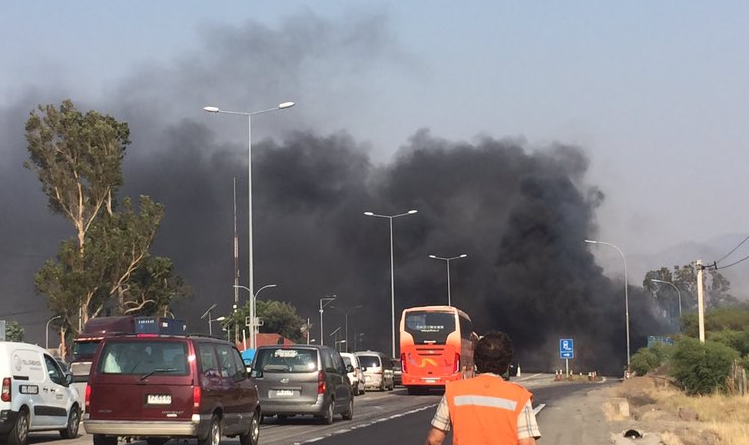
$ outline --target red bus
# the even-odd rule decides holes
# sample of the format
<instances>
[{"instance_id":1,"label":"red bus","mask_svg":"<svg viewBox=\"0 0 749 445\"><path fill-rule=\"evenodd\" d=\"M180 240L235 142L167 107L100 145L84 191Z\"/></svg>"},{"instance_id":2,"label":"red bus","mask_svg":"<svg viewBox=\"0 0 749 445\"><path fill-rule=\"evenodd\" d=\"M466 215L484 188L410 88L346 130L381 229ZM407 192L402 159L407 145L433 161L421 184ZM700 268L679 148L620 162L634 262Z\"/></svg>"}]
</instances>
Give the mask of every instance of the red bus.
<instances>
[{"instance_id":1,"label":"red bus","mask_svg":"<svg viewBox=\"0 0 749 445\"><path fill-rule=\"evenodd\" d=\"M444 387L445 382L473 377L475 373L473 358L473 350L478 337L473 331L471 319L465 312L450 306L425 306L408 308L403 311L400 326L400 344L402 371L402 383L410 394L420 393L430 388Z\"/></svg>"}]
</instances>

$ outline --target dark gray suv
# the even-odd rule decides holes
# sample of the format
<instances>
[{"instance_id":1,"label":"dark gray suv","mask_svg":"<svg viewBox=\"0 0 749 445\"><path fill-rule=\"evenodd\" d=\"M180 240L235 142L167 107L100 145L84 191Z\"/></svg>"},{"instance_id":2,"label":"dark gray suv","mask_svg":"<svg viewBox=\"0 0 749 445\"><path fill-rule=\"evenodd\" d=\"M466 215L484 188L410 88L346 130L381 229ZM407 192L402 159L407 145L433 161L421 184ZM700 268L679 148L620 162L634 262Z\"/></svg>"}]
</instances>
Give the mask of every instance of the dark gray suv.
<instances>
[{"instance_id":1,"label":"dark gray suv","mask_svg":"<svg viewBox=\"0 0 749 445\"><path fill-rule=\"evenodd\" d=\"M341 414L344 420L351 420L353 416L353 395L347 372L352 372L354 368L348 369L338 352L329 347L316 345L279 345L259 347L252 363L252 375L255 379L264 416L276 415L281 422L289 416L300 415L313 415L325 424L332 424L334 415Z\"/></svg>"}]
</instances>

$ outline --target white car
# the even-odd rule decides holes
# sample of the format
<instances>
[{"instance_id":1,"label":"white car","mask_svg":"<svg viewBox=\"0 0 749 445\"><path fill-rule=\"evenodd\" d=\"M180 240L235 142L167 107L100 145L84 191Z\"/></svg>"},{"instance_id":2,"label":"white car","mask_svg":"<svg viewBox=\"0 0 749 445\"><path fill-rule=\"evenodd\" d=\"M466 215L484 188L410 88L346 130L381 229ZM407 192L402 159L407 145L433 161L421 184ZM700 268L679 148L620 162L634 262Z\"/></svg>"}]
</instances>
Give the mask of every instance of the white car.
<instances>
[{"instance_id":1,"label":"white car","mask_svg":"<svg viewBox=\"0 0 749 445\"><path fill-rule=\"evenodd\" d=\"M355 395L360 395L365 393L365 376L361 369L361 366L358 358L354 353L340 353L346 365L351 365L355 371L347 373L347 374Z\"/></svg>"},{"instance_id":2,"label":"white car","mask_svg":"<svg viewBox=\"0 0 749 445\"><path fill-rule=\"evenodd\" d=\"M77 390L71 387L72 375L64 373L55 359L42 348L32 344L0 341L0 378L1 382L0 401L0 442L12 445L26 445L29 432L37 431L58 430L62 438L72 438L77 437L81 415L81 404Z\"/></svg>"}]
</instances>

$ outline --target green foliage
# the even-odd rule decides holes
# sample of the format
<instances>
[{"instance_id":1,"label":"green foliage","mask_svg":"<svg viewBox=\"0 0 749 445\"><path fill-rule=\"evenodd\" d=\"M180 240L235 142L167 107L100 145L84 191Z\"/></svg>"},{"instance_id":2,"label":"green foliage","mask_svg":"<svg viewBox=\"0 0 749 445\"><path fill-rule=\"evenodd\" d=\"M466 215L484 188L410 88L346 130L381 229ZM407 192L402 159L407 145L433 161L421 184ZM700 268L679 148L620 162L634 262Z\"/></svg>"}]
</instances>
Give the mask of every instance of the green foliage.
<instances>
[{"instance_id":1,"label":"green foliage","mask_svg":"<svg viewBox=\"0 0 749 445\"><path fill-rule=\"evenodd\" d=\"M5 335L6 341L17 342L23 342L24 336L24 329L16 320L6 323L5 328Z\"/></svg>"},{"instance_id":2,"label":"green foliage","mask_svg":"<svg viewBox=\"0 0 749 445\"><path fill-rule=\"evenodd\" d=\"M731 307L723 307L706 311L705 316L705 329L706 333L723 331L725 329L739 331L749 330L749 308L746 304L742 304ZM691 337L697 338L699 334L698 317L696 313L692 313L684 316L682 321L683 325L683 333Z\"/></svg>"},{"instance_id":3,"label":"green foliage","mask_svg":"<svg viewBox=\"0 0 749 445\"><path fill-rule=\"evenodd\" d=\"M97 216L103 205L111 205L111 200L123 182L121 166L125 148L130 142L128 124L116 121L111 115L102 116L94 110L82 115L70 100L65 100L58 109L53 105L40 105L36 111L32 111L26 125L26 137L30 159L24 163L25 167L35 172L42 183L43 192L48 196L50 209L73 221L81 241L85 232Z\"/></svg>"},{"instance_id":4,"label":"green foliage","mask_svg":"<svg viewBox=\"0 0 749 445\"><path fill-rule=\"evenodd\" d=\"M661 360L657 354L650 348L640 348L636 353L632 355L630 362L631 369L639 375L644 375L657 368L661 365Z\"/></svg>"},{"instance_id":5,"label":"green foliage","mask_svg":"<svg viewBox=\"0 0 749 445\"><path fill-rule=\"evenodd\" d=\"M733 362L738 356L736 351L722 344L709 341L703 344L699 340L687 337L683 337L676 342L672 356L670 373L689 395L703 395L712 393L716 391L725 389L725 382L730 373Z\"/></svg>"},{"instance_id":6,"label":"green foliage","mask_svg":"<svg viewBox=\"0 0 749 445\"><path fill-rule=\"evenodd\" d=\"M137 210L128 197L118 206L115 198L119 187L123 184L122 163L126 146L130 143L128 124L92 111L85 114L78 111L70 100L66 100L57 108L52 105L39 106L26 122L26 136L30 158L24 165L37 174L52 210L70 220L76 231L76 236L62 242L56 258L48 260L34 276L35 291L48 297L48 305L53 313L62 316L61 327L76 332L80 313L84 322L105 310L112 314L132 313L147 315L166 313L173 298L186 295L187 288L174 273L171 261L165 258L151 258L149 250L164 214L163 206L141 195Z\"/></svg>"},{"instance_id":7,"label":"green foliage","mask_svg":"<svg viewBox=\"0 0 749 445\"><path fill-rule=\"evenodd\" d=\"M261 300L257 299L257 316L263 320L263 326L259 327L259 333L277 333L296 342L302 342L304 338L302 330L306 322L296 312L296 308L292 305L285 302L274 300ZM241 328L245 327L245 319L249 314L249 303L244 306L239 308L224 324L232 325L238 324Z\"/></svg>"},{"instance_id":8,"label":"green foliage","mask_svg":"<svg viewBox=\"0 0 749 445\"><path fill-rule=\"evenodd\" d=\"M718 332L707 332L707 338L708 340L723 344L737 351L742 356L749 354L749 331L738 331L730 329L726 329Z\"/></svg>"},{"instance_id":9,"label":"green foliage","mask_svg":"<svg viewBox=\"0 0 749 445\"><path fill-rule=\"evenodd\" d=\"M672 346L658 343L649 348L640 348L631 358L630 367L639 375L643 375L659 367L670 358L673 348Z\"/></svg>"}]
</instances>

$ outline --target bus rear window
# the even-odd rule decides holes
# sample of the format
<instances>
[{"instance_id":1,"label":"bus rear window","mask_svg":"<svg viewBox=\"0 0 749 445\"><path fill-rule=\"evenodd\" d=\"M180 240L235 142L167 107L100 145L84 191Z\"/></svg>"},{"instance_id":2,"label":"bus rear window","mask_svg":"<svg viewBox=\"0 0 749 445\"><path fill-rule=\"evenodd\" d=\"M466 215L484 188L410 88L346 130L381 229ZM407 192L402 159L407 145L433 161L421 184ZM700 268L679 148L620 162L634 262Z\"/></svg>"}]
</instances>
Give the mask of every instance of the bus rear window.
<instances>
[{"instance_id":1,"label":"bus rear window","mask_svg":"<svg viewBox=\"0 0 749 445\"><path fill-rule=\"evenodd\" d=\"M415 344L432 344L445 345L448 335L456 330L455 321L455 314L448 312L437 312L416 311L407 313L405 323L405 331L413 336Z\"/></svg>"}]
</instances>

